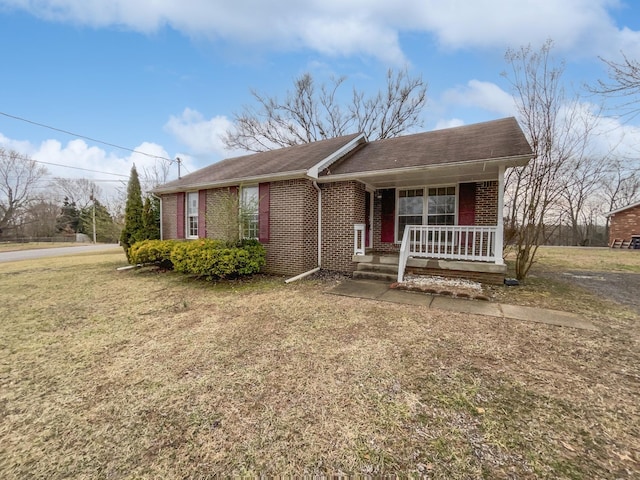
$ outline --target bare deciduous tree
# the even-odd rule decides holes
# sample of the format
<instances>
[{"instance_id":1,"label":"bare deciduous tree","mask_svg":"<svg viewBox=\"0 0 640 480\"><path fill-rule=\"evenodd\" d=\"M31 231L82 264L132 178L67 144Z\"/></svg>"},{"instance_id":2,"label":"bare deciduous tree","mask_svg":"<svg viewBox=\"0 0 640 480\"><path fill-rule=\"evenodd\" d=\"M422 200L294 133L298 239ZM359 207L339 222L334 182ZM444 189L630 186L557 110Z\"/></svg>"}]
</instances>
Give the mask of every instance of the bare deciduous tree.
<instances>
[{"instance_id":1,"label":"bare deciduous tree","mask_svg":"<svg viewBox=\"0 0 640 480\"><path fill-rule=\"evenodd\" d=\"M47 170L32 159L27 158L12 150L7 151L0 146L0 234L9 227L16 226L16 222L23 210L35 197L34 191L39 181L47 174Z\"/></svg>"},{"instance_id":2,"label":"bare deciduous tree","mask_svg":"<svg viewBox=\"0 0 640 480\"><path fill-rule=\"evenodd\" d=\"M141 183L143 191L147 192L157 186L167 182L170 174L170 170L172 163L169 161L157 159L153 166L149 167L142 167Z\"/></svg>"},{"instance_id":3,"label":"bare deciduous tree","mask_svg":"<svg viewBox=\"0 0 640 480\"><path fill-rule=\"evenodd\" d=\"M599 81L596 87L590 88L594 92L609 97L617 98L621 99L620 104L616 106L622 110L626 110L626 114L632 117L640 113L640 61L629 58L623 53L622 55L623 59L619 62L608 60L601 58L602 61L608 66L610 81Z\"/></svg>"},{"instance_id":4,"label":"bare deciduous tree","mask_svg":"<svg viewBox=\"0 0 640 480\"><path fill-rule=\"evenodd\" d=\"M60 213L60 204L48 200L40 199L32 202L29 206L25 208L23 216L24 220L21 229L21 235L32 237L53 237L56 233L56 225L58 217Z\"/></svg>"},{"instance_id":5,"label":"bare deciduous tree","mask_svg":"<svg viewBox=\"0 0 640 480\"><path fill-rule=\"evenodd\" d=\"M549 229L552 217L557 222L562 191L560 180L565 176L569 160L583 155L593 125L581 109L577 98L570 98L566 95L561 81L564 70L563 62L555 62L551 56L552 42L548 40L537 52L529 46L507 51L505 57L511 71L503 74L512 86L519 121L532 147L533 157L527 166L511 169L506 176L507 212L505 239L515 250L516 257L515 264L516 277L523 281L533 264L539 246L554 229Z\"/></svg>"},{"instance_id":6,"label":"bare deciduous tree","mask_svg":"<svg viewBox=\"0 0 640 480\"><path fill-rule=\"evenodd\" d=\"M357 132L364 132L370 140L395 137L412 128L422 126L421 113L426 103L426 85L421 76L411 77L406 69L395 73L388 70L386 89L370 97L354 88L350 106L341 105L338 91L345 81L345 77L333 78L330 84L322 84L318 90L311 74L307 73L294 80L294 91L289 91L284 101L252 91L257 106L245 106L242 112L234 116L235 128L227 132L223 139L227 147L257 152L321 140Z\"/></svg>"},{"instance_id":7,"label":"bare deciduous tree","mask_svg":"<svg viewBox=\"0 0 640 480\"><path fill-rule=\"evenodd\" d=\"M85 178L66 178L56 177L53 181L54 188L59 191L62 197L66 197L70 203L75 204L77 208L81 210L87 207L92 203L93 199L101 196L102 194L101 188L94 182Z\"/></svg>"},{"instance_id":8,"label":"bare deciduous tree","mask_svg":"<svg viewBox=\"0 0 640 480\"><path fill-rule=\"evenodd\" d=\"M596 209L592 202L601 187L610 163L610 159L603 156L598 157L590 156L577 156L568 160L564 176L561 183L561 195L563 202L562 214L567 218L571 233L571 244L576 245L585 245L589 243L589 229Z\"/></svg>"}]
</instances>

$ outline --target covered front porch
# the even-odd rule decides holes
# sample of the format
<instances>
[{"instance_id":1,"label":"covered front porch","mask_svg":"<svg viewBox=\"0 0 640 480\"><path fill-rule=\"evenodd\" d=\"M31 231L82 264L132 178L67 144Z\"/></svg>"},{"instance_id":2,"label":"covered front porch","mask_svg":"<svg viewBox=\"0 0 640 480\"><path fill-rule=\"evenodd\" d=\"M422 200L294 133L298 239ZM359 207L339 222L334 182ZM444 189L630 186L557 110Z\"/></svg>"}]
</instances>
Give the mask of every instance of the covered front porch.
<instances>
[{"instance_id":1,"label":"covered front porch","mask_svg":"<svg viewBox=\"0 0 640 480\"><path fill-rule=\"evenodd\" d=\"M506 266L503 260L503 227L504 165L481 165L477 165L428 172L429 175L389 179L368 179L365 207L366 222L353 225L353 261L355 265L354 277L375 278L402 282L406 273L413 273L472 279L485 283L502 284L506 273Z\"/></svg>"},{"instance_id":2,"label":"covered front porch","mask_svg":"<svg viewBox=\"0 0 640 480\"><path fill-rule=\"evenodd\" d=\"M352 260L357 264L355 272L375 272L377 275L354 273L356 277L376 277L387 280L403 281L405 273L417 273L478 280L487 283L502 284L507 268L502 259L502 239L497 226L441 226L407 225L399 251L395 253L381 253L365 247L366 229L365 224L355 224L354 229L354 254Z\"/></svg>"}]
</instances>

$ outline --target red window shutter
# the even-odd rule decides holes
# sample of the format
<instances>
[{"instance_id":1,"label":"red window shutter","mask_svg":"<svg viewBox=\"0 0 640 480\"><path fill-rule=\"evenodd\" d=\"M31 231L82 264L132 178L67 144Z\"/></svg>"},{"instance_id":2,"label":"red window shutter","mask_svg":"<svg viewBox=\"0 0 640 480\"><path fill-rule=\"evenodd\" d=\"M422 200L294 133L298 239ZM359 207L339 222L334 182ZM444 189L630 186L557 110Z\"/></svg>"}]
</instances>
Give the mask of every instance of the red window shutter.
<instances>
[{"instance_id":1,"label":"red window shutter","mask_svg":"<svg viewBox=\"0 0 640 480\"><path fill-rule=\"evenodd\" d=\"M387 243L393 243L395 239L395 189L386 189L381 191L381 241Z\"/></svg>"},{"instance_id":2,"label":"red window shutter","mask_svg":"<svg viewBox=\"0 0 640 480\"><path fill-rule=\"evenodd\" d=\"M458 225L474 225L475 223L476 190L476 183L459 183L458 200Z\"/></svg>"},{"instance_id":3,"label":"red window shutter","mask_svg":"<svg viewBox=\"0 0 640 480\"><path fill-rule=\"evenodd\" d=\"M205 217L206 211L206 190L200 190L198 193L198 238L206 238L206 221Z\"/></svg>"},{"instance_id":4,"label":"red window shutter","mask_svg":"<svg viewBox=\"0 0 640 480\"><path fill-rule=\"evenodd\" d=\"M181 239L185 238L185 192L180 192L176 194L177 200L177 225L176 238Z\"/></svg>"},{"instance_id":5,"label":"red window shutter","mask_svg":"<svg viewBox=\"0 0 640 480\"><path fill-rule=\"evenodd\" d=\"M260 183L258 195L259 199L259 219L258 223L259 233L259 241L262 243L268 243L270 238L270 183Z\"/></svg>"}]
</instances>

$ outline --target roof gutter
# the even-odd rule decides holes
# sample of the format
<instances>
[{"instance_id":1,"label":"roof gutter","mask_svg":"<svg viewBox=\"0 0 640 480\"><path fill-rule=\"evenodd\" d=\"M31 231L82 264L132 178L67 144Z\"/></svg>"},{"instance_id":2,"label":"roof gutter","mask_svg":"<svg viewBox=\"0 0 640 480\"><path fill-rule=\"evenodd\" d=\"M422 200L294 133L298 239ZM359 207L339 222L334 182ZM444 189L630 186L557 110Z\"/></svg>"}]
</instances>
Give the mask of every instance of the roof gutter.
<instances>
[{"instance_id":1,"label":"roof gutter","mask_svg":"<svg viewBox=\"0 0 640 480\"><path fill-rule=\"evenodd\" d=\"M197 190L215 188L221 188L225 187L258 183L293 179L303 177L308 172L305 170L299 170L297 171L291 171L274 174L262 175L251 177L238 177L222 181L204 182L197 184L191 184L187 185L183 184L160 189L153 189L152 192L158 195L170 194L190 190Z\"/></svg>"},{"instance_id":2,"label":"roof gutter","mask_svg":"<svg viewBox=\"0 0 640 480\"><path fill-rule=\"evenodd\" d=\"M503 165L506 167L521 166L526 165L533 155L527 154L507 157L503 157L491 159L483 159L467 161L455 162L433 165L421 165L390 169L373 170L365 172L357 172L326 175L319 178L320 183L330 182L344 180L354 180L382 175L411 173L425 171L443 169L448 169L465 166L477 165L481 165L484 171L488 165Z\"/></svg>"}]
</instances>

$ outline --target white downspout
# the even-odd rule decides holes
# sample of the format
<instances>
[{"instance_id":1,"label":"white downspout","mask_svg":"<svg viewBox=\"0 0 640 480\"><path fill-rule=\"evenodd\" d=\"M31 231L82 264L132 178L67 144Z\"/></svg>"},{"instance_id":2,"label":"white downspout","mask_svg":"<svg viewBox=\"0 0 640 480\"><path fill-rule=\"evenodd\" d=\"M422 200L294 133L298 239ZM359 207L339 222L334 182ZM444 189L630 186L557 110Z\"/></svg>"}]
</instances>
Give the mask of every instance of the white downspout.
<instances>
[{"instance_id":1,"label":"white downspout","mask_svg":"<svg viewBox=\"0 0 640 480\"><path fill-rule=\"evenodd\" d=\"M499 166L498 179L498 197L497 220L497 226L494 251L495 251L495 264L500 265L504 265L503 253L504 231L504 188L505 190L504 180L505 166Z\"/></svg>"},{"instance_id":2,"label":"white downspout","mask_svg":"<svg viewBox=\"0 0 640 480\"><path fill-rule=\"evenodd\" d=\"M318 250L317 254L318 256L318 268L321 268L322 254L322 195L321 190L316 181L314 179L313 184L314 188L317 190L318 194L318 214L317 212L318 220L317 230L318 232L318 240L317 238Z\"/></svg>"},{"instance_id":3,"label":"white downspout","mask_svg":"<svg viewBox=\"0 0 640 480\"><path fill-rule=\"evenodd\" d=\"M285 280L287 284L298 280L317 272L321 269L322 253L322 197L321 190L316 181L314 179L313 185L318 193L318 222L317 226L318 234L317 244L318 242L317 254L317 258L318 266L308 271L295 276Z\"/></svg>"}]
</instances>

